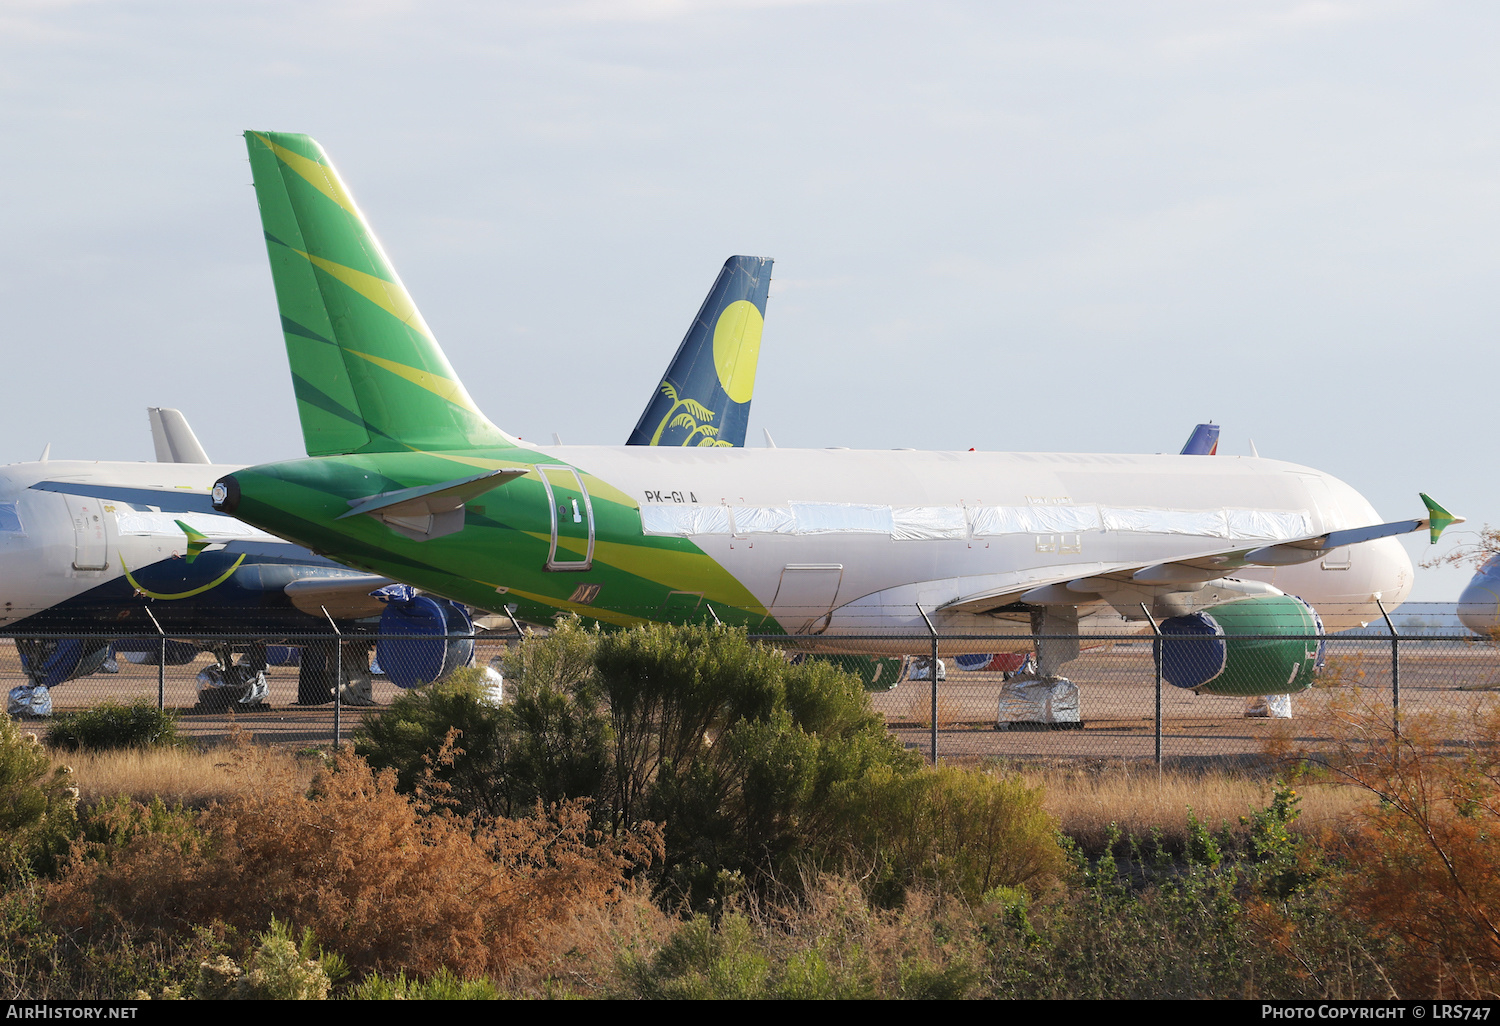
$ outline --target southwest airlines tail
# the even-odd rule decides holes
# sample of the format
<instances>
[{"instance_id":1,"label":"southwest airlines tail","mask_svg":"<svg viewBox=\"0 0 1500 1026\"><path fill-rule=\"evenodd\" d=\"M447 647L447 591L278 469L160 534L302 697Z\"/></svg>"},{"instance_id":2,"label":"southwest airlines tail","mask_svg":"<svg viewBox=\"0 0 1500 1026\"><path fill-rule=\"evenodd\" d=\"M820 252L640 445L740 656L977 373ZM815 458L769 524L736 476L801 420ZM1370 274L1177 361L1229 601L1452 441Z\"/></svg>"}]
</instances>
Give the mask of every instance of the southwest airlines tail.
<instances>
[{"instance_id":1,"label":"southwest airlines tail","mask_svg":"<svg viewBox=\"0 0 1500 1026\"><path fill-rule=\"evenodd\" d=\"M516 444L480 412L457 377L322 148L307 135L247 131L246 139L308 456L418 450L455 450Z\"/></svg>"},{"instance_id":2,"label":"southwest airlines tail","mask_svg":"<svg viewBox=\"0 0 1500 1026\"><path fill-rule=\"evenodd\" d=\"M1179 454L1186 455L1215 455L1220 432L1220 426L1210 423L1196 425L1192 433Z\"/></svg>"},{"instance_id":3,"label":"southwest airlines tail","mask_svg":"<svg viewBox=\"0 0 1500 1026\"><path fill-rule=\"evenodd\" d=\"M736 255L728 259L628 441L627 445L744 446L772 267L772 259Z\"/></svg>"}]
</instances>

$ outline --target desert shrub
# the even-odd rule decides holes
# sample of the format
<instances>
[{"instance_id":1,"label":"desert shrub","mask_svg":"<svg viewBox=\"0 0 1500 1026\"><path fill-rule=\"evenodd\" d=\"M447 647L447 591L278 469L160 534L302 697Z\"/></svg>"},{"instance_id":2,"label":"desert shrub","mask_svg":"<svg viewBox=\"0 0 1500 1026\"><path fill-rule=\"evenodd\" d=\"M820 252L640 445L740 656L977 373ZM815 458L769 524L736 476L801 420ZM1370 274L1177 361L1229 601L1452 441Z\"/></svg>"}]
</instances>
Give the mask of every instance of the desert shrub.
<instances>
[{"instance_id":1,"label":"desert shrub","mask_svg":"<svg viewBox=\"0 0 1500 1026\"><path fill-rule=\"evenodd\" d=\"M697 915L685 921L656 951L622 957L615 994L621 997L657 999L751 998L790 999L954 998L981 994L985 925L961 902L948 901L916 888L903 908L885 910L870 903L858 883L845 877L818 874L783 902L763 900L737 901L722 916Z\"/></svg>"},{"instance_id":2,"label":"desert shrub","mask_svg":"<svg viewBox=\"0 0 1500 1026\"><path fill-rule=\"evenodd\" d=\"M66 767L53 767L50 756L33 735L20 729L8 716L0 712L0 890L10 883L20 882L34 870L47 870L57 852L66 849L67 841L75 829L78 792L71 782L71 770Z\"/></svg>"},{"instance_id":3,"label":"desert shrub","mask_svg":"<svg viewBox=\"0 0 1500 1026\"><path fill-rule=\"evenodd\" d=\"M834 788L878 766L910 773L918 763L886 732L858 678L819 660L791 666L780 653L750 642L744 631L720 627L648 625L599 637L594 664L607 697L615 744L613 805L614 823L664 822L667 851L658 886L663 895L679 895L701 909L712 898L721 874L742 873L754 883L778 874L788 879L791 863L827 846L828 800Z\"/></svg>"},{"instance_id":4,"label":"desert shrub","mask_svg":"<svg viewBox=\"0 0 1500 1026\"><path fill-rule=\"evenodd\" d=\"M412 800L396 791L394 773L376 773L352 753L343 752L307 794L289 789L241 795L197 814L202 833L185 837L151 833L133 837L107 861L79 856L51 893L55 920L81 939L122 929L135 937L178 936L196 924L219 922L245 936L267 929L271 917L307 926L318 943L333 946L359 971L406 971L425 977L444 967L463 977L522 975L563 956L575 943L568 931L576 920L596 921L627 898L626 871L656 856L660 840L648 829L604 840L591 831L587 810L577 803L558 805L521 820L484 820L439 813L423 814Z\"/></svg>"},{"instance_id":5,"label":"desert shrub","mask_svg":"<svg viewBox=\"0 0 1500 1026\"><path fill-rule=\"evenodd\" d=\"M582 796L594 797L602 814L609 809L603 802L611 781L613 740L605 696L593 663L599 634L584 628L576 618L563 618L547 638L527 637L507 654L505 666L509 694L506 708L513 737L504 768L508 798L519 809L539 801L546 803Z\"/></svg>"},{"instance_id":6,"label":"desert shrub","mask_svg":"<svg viewBox=\"0 0 1500 1026\"><path fill-rule=\"evenodd\" d=\"M1334 710L1335 738L1315 755L1341 779L1372 796L1359 818L1359 830L1341 849L1344 871L1335 881L1343 907L1400 954L1389 971L1393 990L1404 998L1434 997L1492 998L1500 994L1500 851L1493 841L1500 829L1500 707L1490 696L1478 696L1466 714L1404 717L1398 738L1387 709L1365 704L1359 694L1351 694Z\"/></svg>"},{"instance_id":7,"label":"desert shrub","mask_svg":"<svg viewBox=\"0 0 1500 1026\"><path fill-rule=\"evenodd\" d=\"M666 858L655 870L659 890L702 906L713 894L720 874L742 873L757 881L824 847L835 824L829 799L833 790L879 765L909 773L919 764L885 730L858 678L820 660L791 666L780 653L750 642L743 630L655 625L608 634L586 629L574 618L563 618L548 637L524 639L507 657L508 701L500 707L487 702L477 682L461 673L443 684L408 693L362 728L357 750L377 766L394 768L400 789L413 794L424 777L443 787L452 809L504 816L526 815L536 804L590 796L596 824L619 836L650 822L665 824ZM455 752L451 764L436 759L445 744Z\"/></svg>"},{"instance_id":8,"label":"desert shrub","mask_svg":"<svg viewBox=\"0 0 1500 1026\"><path fill-rule=\"evenodd\" d=\"M1058 841L1057 822L1043 809L1041 788L1031 788L1017 777L941 766L903 775L884 767L871 770L840 791L839 812L847 869L864 874L882 901L899 901L908 888L920 884L958 893L975 902L996 888L1043 888L1064 876L1068 864Z\"/></svg>"},{"instance_id":9,"label":"desert shrub","mask_svg":"<svg viewBox=\"0 0 1500 1026\"><path fill-rule=\"evenodd\" d=\"M189 996L201 1000L322 1000L328 997L331 987L348 971L343 959L335 953L323 951L316 943L310 930L304 929L300 936L294 934L290 926L273 917L269 928L259 935L258 942L242 968L225 954L202 962L196 985ZM168 991L164 996L182 996L176 991Z\"/></svg>"},{"instance_id":10,"label":"desert shrub","mask_svg":"<svg viewBox=\"0 0 1500 1026\"><path fill-rule=\"evenodd\" d=\"M506 659L507 700L502 706L490 701L481 670L461 670L442 683L404 693L379 715L367 716L356 739L356 751L378 768L394 768L401 791L413 794L419 781L429 778L444 783L453 810L509 817L527 814L539 800L545 805L575 797L595 797L604 792L610 765L609 719L591 666L595 636L573 619L563 619L547 638L527 637ZM448 744L453 758L438 763L437 754Z\"/></svg>"},{"instance_id":11,"label":"desert shrub","mask_svg":"<svg viewBox=\"0 0 1500 1026\"><path fill-rule=\"evenodd\" d=\"M137 699L129 703L106 701L88 710L59 714L48 724L44 740L48 747L68 751L83 749L97 751L131 748L172 747L189 743L178 731L176 714L156 707L145 699Z\"/></svg>"},{"instance_id":12,"label":"desert shrub","mask_svg":"<svg viewBox=\"0 0 1500 1026\"><path fill-rule=\"evenodd\" d=\"M1350 916L1337 882L1340 871L1323 857L1323 844L1291 828L1297 814L1297 794L1283 783L1264 807L1253 809L1242 822L1247 832L1211 831L1188 811L1181 849L1166 851L1161 837L1123 839L1116 830L1093 859L1071 845L1067 885L1035 896L1001 890L987 894L980 911L988 917L984 990L992 995L1031 998L1179 999L1183 998L1388 999L1398 996L1389 983L1395 955L1366 924Z\"/></svg>"},{"instance_id":13,"label":"desert shrub","mask_svg":"<svg viewBox=\"0 0 1500 1026\"><path fill-rule=\"evenodd\" d=\"M1068 887L1032 901L1001 890L986 903L993 924L985 987L996 996L1032 998L1113 999L1248 997L1256 971L1252 936L1235 895L1238 875L1207 846L1177 859L1159 846L1134 839L1125 845L1129 860L1121 864L1113 854L1114 842L1095 860L1076 852Z\"/></svg>"},{"instance_id":14,"label":"desert shrub","mask_svg":"<svg viewBox=\"0 0 1500 1026\"><path fill-rule=\"evenodd\" d=\"M473 668L459 671L445 681L401 693L378 715L366 715L355 736L355 752L377 770L393 769L397 790L412 795L422 779L437 780L446 785L455 810L465 812L480 811L500 815L496 794L509 740L506 712L489 698L481 672ZM437 755L447 744L450 757L437 764Z\"/></svg>"}]
</instances>

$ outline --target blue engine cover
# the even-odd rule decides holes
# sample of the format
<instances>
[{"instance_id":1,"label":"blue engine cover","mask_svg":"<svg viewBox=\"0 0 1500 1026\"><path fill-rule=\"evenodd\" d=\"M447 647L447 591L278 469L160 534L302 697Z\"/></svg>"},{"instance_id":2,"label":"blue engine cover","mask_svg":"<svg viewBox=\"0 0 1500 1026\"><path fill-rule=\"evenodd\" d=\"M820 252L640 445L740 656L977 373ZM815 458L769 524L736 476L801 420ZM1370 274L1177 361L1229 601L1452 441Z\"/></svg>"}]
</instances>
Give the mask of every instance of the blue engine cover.
<instances>
[{"instance_id":1,"label":"blue engine cover","mask_svg":"<svg viewBox=\"0 0 1500 1026\"><path fill-rule=\"evenodd\" d=\"M66 638L62 639L17 639L17 646L23 668L35 683L46 688L97 672L109 654L109 643L91 639Z\"/></svg>"},{"instance_id":2,"label":"blue engine cover","mask_svg":"<svg viewBox=\"0 0 1500 1026\"><path fill-rule=\"evenodd\" d=\"M376 646L376 660L391 682L402 688L413 688L440 680L472 660L474 647L472 622L463 608L454 603L424 595L416 595L406 600L388 604L381 616L379 639Z\"/></svg>"},{"instance_id":3,"label":"blue engine cover","mask_svg":"<svg viewBox=\"0 0 1500 1026\"><path fill-rule=\"evenodd\" d=\"M1201 687L1217 678L1226 669L1228 650L1223 631L1213 617L1203 612L1165 619L1160 626L1164 639L1155 643L1161 654L1162 677L1168 684L1185 689Z\"/></svg>"},{"instance_id":4,"label":"blue engine cover","mask_svg":"<svg viewBox=\"0 0 1500 1026\"><path fill-rule=\"evenodd\" d=\"M151 637L135 637L126 639L119 639L112 643L111 648L112 653L125 656L128 661L140 665L156 665L161 659L162 647L160 639ZM168 639L165 647L166 665L177 666L193 662L201 651L198 645Z\"/></svg>"}]
</instances>

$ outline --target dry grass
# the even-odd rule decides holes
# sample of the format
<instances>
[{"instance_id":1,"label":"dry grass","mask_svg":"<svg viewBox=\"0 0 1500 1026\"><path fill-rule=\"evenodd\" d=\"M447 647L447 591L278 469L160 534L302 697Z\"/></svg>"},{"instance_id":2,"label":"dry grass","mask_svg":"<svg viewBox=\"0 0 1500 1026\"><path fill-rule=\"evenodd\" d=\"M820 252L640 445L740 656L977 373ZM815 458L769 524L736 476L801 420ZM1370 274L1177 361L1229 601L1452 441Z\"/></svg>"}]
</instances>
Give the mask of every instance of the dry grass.
<instances>
[{"instance_id":1,"label":"dry grass","mask_svg":"<svg viewBox=\"0 0 1500 1026\"><path fill-rule=\"evenodd\" d=\"M282 750L252 745L240 738L230 744L202 751L183 749L140 749L59 754L54 757L55 764L73 767L72 782L79 788L81 800L87 806L122 794L147 804L156 796L167 804L199 809L236 797L288 788L305 792L323 762L318 756L298 756Z\"/></svg>"},{"instance_id":2,"label":"dry grass","mask_svg":"<svg viewBox=\"0 0 1500 1026\"><path fill-rule=\"evenodd\" d=\"M1158 830L1168 845L1178 844L1186 837L1187 810L1212 830L1227 822L1238 829L1240 817L1269 803L1274 782L1268 775L1221 770L1165 771L1158 776L1154 766L1125 764L1105 767L1033 769L1022 773L1029 785L1044 787L1044 807L1059 820L1063 832L1091 851L1101 851L1112 823L1128 836L1145 837ZM1314 837L1325 831L1346 832L1353 813L1371 803L1369 797L1351 788L1332 784L1299 785L1301 815L1295 827Z\"/></svg>"},{"instance_id":3,"label":"dry grass","mask_svg":"<svg viewBox=\"0 0 1500 1026\"><path fill-rule=\"evenodd\" d=\"M78 849L62 878L46 887L49 916L84 945L126 935L139 944L185 937L196 924L221 923L244 938L266 929L271 917L311 930L321 944L335 947L356 971L406 971L425 977L445 968L464 978L486 975L509 987L529 990L552 970L563 970L584 934L607 933L614 922L600 910L613 911L626 943L652 932L638 922L648 900L626 881L632 870L661 857L660 830L652 826L606 838L591 830L586 803L558 803L521 820L487 820L435 811L395 791L394 773L377 774L346 749L331 769L319 772L309 791L283 777L280 785L252 788L168 828L128 837L101 860L88 848ZM240 750L250 767L258 765L258 752Z\"/></svg>"},{"instance_id":4,"label":"dry grass","mask_svg":"<svg viewBox=\"0 0 1500 1026\"><path fill-rule=\"evenodd\" d=\"M1157 829L1170 845L1185 836L1187 810L1213 829L1226 822L1234 826L1249 810L1267 805L1274 781L1265 773L1230 770L1169 770L1158 776L1154 767L1144 764L1120 763L1102 767L1096 764L1023 769L1022 774L1028 785L1044 787L1046 810L1059 820L1063 832L1091 851L1100 851L1112 823L1128 835L1145 837ZM298 756L284 750L240 743L203 751L147 750L71 754L56 761L71 766L85 805L123 794L145 803L157 795L168 804L201 809L216 801L286 789L305 792L322 764L317 756ZM1299 786L1302 799L1298 828L1314 836L1326 830L1343 833L1352 814L1369 801L1353 789L1327 784Z\"/></svg>"}]
</instances>

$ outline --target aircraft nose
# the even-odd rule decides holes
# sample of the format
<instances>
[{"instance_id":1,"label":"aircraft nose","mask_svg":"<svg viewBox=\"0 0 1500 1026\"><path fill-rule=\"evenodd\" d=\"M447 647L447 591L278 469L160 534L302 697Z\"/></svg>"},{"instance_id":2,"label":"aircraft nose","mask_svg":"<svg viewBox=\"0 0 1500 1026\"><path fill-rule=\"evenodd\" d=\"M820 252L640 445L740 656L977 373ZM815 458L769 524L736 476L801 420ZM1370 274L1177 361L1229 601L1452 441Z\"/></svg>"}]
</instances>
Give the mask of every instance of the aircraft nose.
<instances>
[{"instance_id":1,"label":"aircraft nose","mask_svg":"<svg viewBox=\"0 0 1500 1026\"><path fill-rule=\"evenodd\" d=\"M1372 545L1373 565L1369 583L1372 594L1378 593L1387 610L1393 610L1405 601L1412 588L1414 572L1412 561L1404 546L1395 538L1384 538Z\"/></svg>"},{"instance_id":2,"label":"aircraft nose","mask_svg":"<svg viewBox=\"0 0 1500 1026\"><path fill-rule=\"evenodd\" d=\"M1500 625L1500 565L1492 558L1471 580L1460 595L1458 606L1458 614L1462 623L1471 630L1482 635L1492 635Z\"/></svg>"}]
</instances>

